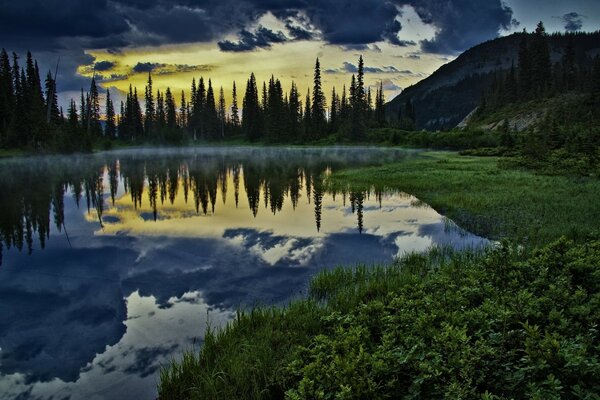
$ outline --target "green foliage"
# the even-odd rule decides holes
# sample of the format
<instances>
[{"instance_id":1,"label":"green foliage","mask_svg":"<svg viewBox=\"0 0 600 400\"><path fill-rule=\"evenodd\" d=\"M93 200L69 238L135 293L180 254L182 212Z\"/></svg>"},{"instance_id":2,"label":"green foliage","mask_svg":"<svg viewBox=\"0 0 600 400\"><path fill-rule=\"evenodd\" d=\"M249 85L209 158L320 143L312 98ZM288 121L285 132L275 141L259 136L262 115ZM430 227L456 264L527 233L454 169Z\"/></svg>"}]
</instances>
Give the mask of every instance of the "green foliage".
<instances>
[{"instance_id":1,"label":"green foliage","mask_svg":"<svg viewBox=\"0 0 600 400\"><path fill-rule=\"evenodd\" d=\"M455 150L472 149L488 147L498 147L500 142L500 134L496 132L487 132L480 130L457 130L445 132L407 131L394 128L384 128L382 129L372 129L368 131L367 136L368 141L373 142L380 142L395 145L399 145L417 148Z\"/></svg>"},{"instance_id":2,"label":"green foliage","mask_svg":"<svg viewBox=\"0 0 600 400\"><path fill-rule=\"evenodd\" d=\"M159 389L160 399L236 398L241 399L290 399L539 398L594 398L600 390L600 341L597 323L600 318L600 241L592 241L581 245L562 239L536 251L529 259L516 247L504 243L482 252L457 253L436 250L424 255L409 254L388 267L347 269L340 268L320 273L311 283L308 299L295 301L284 309L258 309L240 315L221 332L209 332L201 352L188 352L181 361L163 369Z\"/></svg>"},{"instance_id":3,"label":"green foliage","mask_svg":"<svg viewBox=\"0 0 600 400\"><path fill-rule=\"evenodd\" d=\"M467 230L492 239L509 238L529 247L546 244L564 235L577 241L585 240L589 235L600 232L600 211L597 206L597 197L600 192L600 182L597 178L585 177L551 176L536 174L531 171L515 168L514 158L482 157L461 156L449 153L422 153L417 157L408 158L399 163L361 169L338 171L331 178L331 184L386 188L390 188L410 193L431 206Z\"/></svg>"}]
</instances>

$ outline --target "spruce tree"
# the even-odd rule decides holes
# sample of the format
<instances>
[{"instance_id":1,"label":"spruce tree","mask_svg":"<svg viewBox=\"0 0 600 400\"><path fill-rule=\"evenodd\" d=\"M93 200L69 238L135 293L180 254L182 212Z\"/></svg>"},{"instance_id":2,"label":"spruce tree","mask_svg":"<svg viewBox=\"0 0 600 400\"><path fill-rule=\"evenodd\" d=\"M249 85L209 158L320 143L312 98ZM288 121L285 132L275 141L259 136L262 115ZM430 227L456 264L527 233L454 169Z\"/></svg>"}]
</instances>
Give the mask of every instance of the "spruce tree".
<instances>
[{"instance_id":1,"label":"spruce tree","mask_svg":"<svg viewBox=\"0 0 600 400\"><path fill-rule=\"evenodd\" d=\"M540 21L537 26L531 44L531 73L533 95L543 95L549 88L551 77L551 64L546 32L543 23Z\"/></svg>"},{"instance_id":2,"label":"spruce tree","mask_svg":"<svg viewBox=\"0 0 600 400\"><path fill-rule=\"evenodd\" d=\"M62 122L59 109L57 96L56 83L52 76L51 72L49 71L46 78L45 82L46 96L46 101L45 108L47 111L47 122L54 126L58 126Z\"/></svg>"},{"instance_id":3,"label":"spruce tree","mask_svg":"<svg viewBox=\"0 0 600 400\"><path fill-rule=\"evenodd\" d=\"M242 118L242 127L245 134L249 140L254 141L259 139L261 134L260 117L261 112L258 97L258 92L255 75L252 72L247 82L245 95L243 99Z\"/></svg>"},{"instance_id":4,"label":"spruce tree","mask_svg":"<svg viewBox=\"0 0 600 400\"><path fill-rule=\"evenodd\" d=\"M289 124L290 134L292 141L297 141L302 138L299 137L301 132L301 122L302 115L300 95L298 91L297 87L294 81L292 81L288 102L289 112Z\"/></svg>"},{"instance_id":5,"label":"spruce tree","mask_svg":"<svg viewBox=\"0 0 600 400\"><path fill-rule=\"evenodd\" d=\"M154 133L155 107L153 89L153 83L151 73L148 73L148 77L147 84L145 88L145 94L144 98L145 104L145 113L144 128L145 134L150 138Z\"/></svg>"},{"instance_id":6,"label":"spruce tree","mask_svg":"<svg viewBox=\"0 0 600 400\"><path fill-rule=\"evenodd\" d=\"M5 49L2 49L0 56L0 145L4 144L6 139L5 135L6 135L14 112L15 104L15 95L13 81L12 71L9 57Z\"/></svg>"},{"instance_id":7,"label":"spruce tree","mask_svg":"<svg viewBox=\"0 0 600 400\"><path fill-rule=\"evenodd\" d=\"M519 72L519 96L521 99L525 99L529 98L532 85L532 62L528 44L528 35L525 28L522 33L522 37L519 46L518 70Z\"/></svg>"},{"instance_id":8,"label":"spruce tree","mask_svg":"<svg viewBox=\"0 0 600 400\"><path fill-rule=\"evenodd\" d=\"M220 137L223 138L225 137L226 114L226 106L223 87L220 87L219 96L218 107L217 112Z\"/></svg>"},{"instance_id":9,"label":"spruce tree","mask_svg":"<svg viewBox=\"0 0 600 400\"><path fill-rule=\"evenodd\" d=\"M171 91L168 86L165 93L165 107L166 121L166 125L171 134L177 126L177 122L176 107L175 101Z\"/></svg>"},{"instance_id":10,"label":"spruce tree","mask_svg":"<svg viewBox=\"0 0 600 400\"><path fill-rule=\"evenodd\" d=\"M182 89L181 94L181 101L179 115L179 126L185 131L187 128L188 110L188 106L186 100L185 93Z\"/></svg>"},{"instance_id":11,"label":"spruce tree","mask_svg":"<svg viewBox=\"0 0 600 400\"><path fill-rule=\"evenodd\" d=\"M110 97L110 92L107 88L106 95L106 100L105 113L106 117L105 134L106 137L114 140L116 137L116 131L115 112L113 103Z\"/></svg>"},{"instance_id":12,"label":"spruce tree","mask_svg":"<svg viewBox=\"0 0 600 400\"><path fill-rule=\"evenodd\" d=\"M308 140L312 139L312 111L310 91L309 89L307 92L304 109L304 116L303 120L304 126L304 140Z\"/></svg>"},{"instance_id":13,"label":"spruce tree","mask_svg":"<svg viewBox=\"0 0 600 400\"><path fill-rule=\"evenodd\" d=\"M144 134L143 127L143 117L137 91L135 87L132 101L133 119L133 125L134 139L139 140L137 139L143 138Z\"/></svg>"},{"instance_id":14,"label":"spruce tree","mask_svg":"<svg viewBox=\"0 0 600 400\"><path fill-rule=\"evenodd\" d=\"M339 121L339 99L337 95L334 87L333 86L331 98L330 117L329 122L330 128L329 130L331 134L337 132Z\"/></svg>"},{"instance_id":15,"label":"spruce tree","mask_svg":"<svg viewBox=\"0 0 600 400\"><path fill-rule=\"evenodd\" d=\"M167 124L166 119L166 115L165 104L163 96L160 91L157 91L156 100L157 104L156 109L156 124L162 136L163 131Z\"/></svg>"},{"instance_id":16,"label":"spruce tree","mask_svg":"<svg viewBox=\"0 0 600 400\"><path fill-rule=\"evenodd\" d=\"M89 99L87 105L88 110L87 119L87 133L94 137L98 137L102 135L102 131L100 123L100 106L98 89L96 84L95 77L93 77L91 82L89 95Z\"/></svg>"},{"instance_id":17,"label":"spruce tree","mask_svg":"<svg viewBox=\"0 0 600 400\"><path fill-rule=\"evenodd\" d=\"M321 138L325 132L326 124L326 114L325 110L326 106L325 101L325 97L322 90L320 66L319 60L317 57L315 64L313 86L312 106L311 113L312 123L311 136L317 138Z\"/></svg>"},{"instance_id":18,"label":"spruce tree","mask_svg":"<svg viewBox=\"0 0 600 400\"><path fill-rule=\"evenodd\" d=\"M240 123L239 116L239 111L237 101L237 95L236 84L234 80L233 85L232 96L231 117L231 122L234 128L235 128L239 127Z\"/></svg>"},{"instance_id":19,"label":"spruce tree","mask_svg":"<svg viewBox=\"0 0 600 400\"><path fill-rule=\"evenodd\" d=\"M212 139L217 138L218 126L218 122L215 100L214 91L212 87L212 83L210 78L208 82L208 87L206 97L205 119L206 131L206 137Z\"/></svg>"},{"instance_id":20,"label":"spruce tree","mask_svg":"<svg viewBox=\"0 0 600 400\"><path fill-rule=\"evenodd\" d=\"M381 81L377 91L375 105L375 121L378 127L384 127L386 123L385 110L385 101L383 89L383 84Z\"/></svg>"}]
</instances>

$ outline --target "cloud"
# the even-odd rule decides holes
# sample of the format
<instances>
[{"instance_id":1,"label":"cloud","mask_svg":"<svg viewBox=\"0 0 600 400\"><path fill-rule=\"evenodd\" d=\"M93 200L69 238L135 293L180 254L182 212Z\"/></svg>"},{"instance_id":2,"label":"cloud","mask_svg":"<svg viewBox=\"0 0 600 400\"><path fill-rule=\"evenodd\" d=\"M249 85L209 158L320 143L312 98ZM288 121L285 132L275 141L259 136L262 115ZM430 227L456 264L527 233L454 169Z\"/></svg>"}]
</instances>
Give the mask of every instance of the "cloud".
<instances>
[{"instance_id":1,"label":"cloud","mask_svg":"<svg viewBox=\"0 0 600 400\"><path fill-rule=\"evenodd\" d=\"M412 6L420 18L424 23L433 25L437 30L434 38L420 41L422 50L429 53L444 54L457 54L485 40L497 37L500 29L509 29L513 21L513 13L511 8L499 0L412 0L406 3Z\"/></svg>"},{"instance_id":2,"label":"cloud","mask_svg":"<svg viewBox=\"0 0 600 400\"><path fill-rule=\"evenodd\" d=\"M239 42L233 42L229 40L226 40L218 42L219 48L223 51L232 52L251 51L260 48L268 48L274 43L281 43L288 40L286 36L280 31L275 32L260 25L254 33L244 29L238 34Z\"/></svg>"},{"instance_id":3,"label":"cloud","mask_svg":"<svg viewBox=\"0 0 600 400\"><path fill-rule=\"evenodd\" d=\"M333 69L327 69L323 72L327 74L344 73L352 73L354 74L358 72L358 67L351 63L347 61L343 63L342 67ZM369 66L364 66L364 73L398 73L402 72L395 67L390 65L390 66L375 67Z\"/></svg>"},{"instance_id":4,"label":"cloud","mask_svg":"<svg viewBox=\"0 0 600 400\"><path fill-rule=\"evenodd\" d=\"M286 24L286 28L288 31L293 40L313 40L315 36L314 33L301 27L292 25L293 24Z\"/></svg>"},{"instance_id":5,"label":"cloud","mask_svg":"<svg viewBox=\"0 0 600 400\"><path fill-rule=\"evenodd\" d=\"M384 91L391 92L399 92L403 90L403 88L394 83L391 79L384 79L380 82L375 83L377 84L370 85L371 91L374 92L380 87L380 83L382 84Z\"/></svg>"},{"instance_id":6,"label":"cloud","mask_svg":"<svg viewBox=\"0 0 600 400\"><path fill-rule=\"evenodd\" d=\"M580 31L583 25L583 19L587 17L576 12L565 13L561 18L564 23L565 30L571 32L576 31Z\"/></svg>"},{"instance_id":7,"label":"cloud","mask_svg":"<svg viewBox=\"0 0 600 400\"><path fill-rule=\"evenodd\" d=\"M0 32L6 45L16 44L20 47L63 49L76 43L83 48L104 48L115 49L130 46L219 41L224 51L237 51L256 48L283 41L283 32L274 32L267 28L250 33L261 17L270 13L285 24L287 32L292 40L310 40L321 37L327 44L344 45L370 44L385 40L395 46L411 46L415 42L401 39L402 26L398 19L404 6L412 6L424 23L433 25L437 29L436 37L420 43L426 51L440 53L461 51L481 41L497 36L499 29L507 28L513 21L512 10L500 0L395 0L287 0L275 2L271 0L209 0L201 2L186 0L119 0L90 2L83 0L70 0L67 8L57 0L33 0L25 2L5 2L0 19ZM240 34L239 42L223 40L228 34Z\"/></svg>"},{"instance_id":8,"label":"cloud","mask_svg":"<svg viewBox=\"0 0 600 400\"><path fill-rule=\"evenodd\" d=\"M109 70L116 66L116 64L115 62L107 61L100 61L95 63L95 70L101 72Z\"/></svg>"},{"instance_id":9,"label":"cloud","mask_svg":"<svg viewBox=\"0 0 600 400\"><path fill-rule=\"evenodd\" d=\"M164 67L165 65L166 64L155 63L145 62L143 63L139 62L133 67L132 71L135 73L145 73L152 72L156 69L160 67Z\"/></svg>"}]
</instances>

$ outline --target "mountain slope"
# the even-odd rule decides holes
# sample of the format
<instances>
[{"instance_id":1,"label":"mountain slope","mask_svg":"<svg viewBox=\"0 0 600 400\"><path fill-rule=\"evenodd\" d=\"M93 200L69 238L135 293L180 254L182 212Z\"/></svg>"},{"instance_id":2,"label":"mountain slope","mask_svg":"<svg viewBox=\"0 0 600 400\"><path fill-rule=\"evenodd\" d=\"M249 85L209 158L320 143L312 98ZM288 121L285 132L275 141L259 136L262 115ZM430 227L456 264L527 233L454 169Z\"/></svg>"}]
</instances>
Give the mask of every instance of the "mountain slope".
<instances>
[{"instance_id":1,"label":"mountain slope","mask_svg":"<svg viewBox=\"0 0 600 400\"><path fill-rule=\"evenodd\" d=\"M414 108L416 129L436 130L453 128L463 120L478 104L483 93L488 90L494 79L495 72L510 69L512 64L517 65L519 45L525 33L516 33L511 35L485 42L466 51L453 61L441 67L429 77L405 89L402 93L386 104L386 114L391 121L397 120L403 111L405 105L409 100ZM592 33L579 33L570 35L573 39L578 64L591 66L596 55L600 54L600 31ZM555 34L548 36L551 58L553 63L559 62L562 58L569 36Z\"/></svg>"}]
</instances>

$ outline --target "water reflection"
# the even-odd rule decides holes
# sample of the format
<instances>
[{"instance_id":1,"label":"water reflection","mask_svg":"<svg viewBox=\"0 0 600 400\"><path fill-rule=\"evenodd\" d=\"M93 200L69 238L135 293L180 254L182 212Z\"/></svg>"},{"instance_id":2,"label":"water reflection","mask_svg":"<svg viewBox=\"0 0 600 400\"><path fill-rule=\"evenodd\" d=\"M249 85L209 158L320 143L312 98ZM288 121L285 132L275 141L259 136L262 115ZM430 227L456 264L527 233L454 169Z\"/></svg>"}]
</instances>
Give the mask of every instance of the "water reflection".
<instances>
[{"instance_id":1,"label":"water reflection","mask_svg":"<svg viewBox=\"0 0 600 400\"><path fill-rule=\"evenodd\" d=\"M316 270L341 264L385 262L406 250L423 250L435 244L459 247L479 244L483 240L460 230L427 206L415 206L416 198L405 194L388 192L380 188L331 188L323 178L340 167L374 164L412 156L406 152L363 148L282 150L241 148L229 149L115 152L83 157L14 160L0 162L0 242L4 250L0 280L0 398L128 398L133 392L140 398L153 398L157 366L201 338L208 311L215 327L227 320L235 308L260 303L284 302L299 293Z\"/></svg>"}]
</instances>

